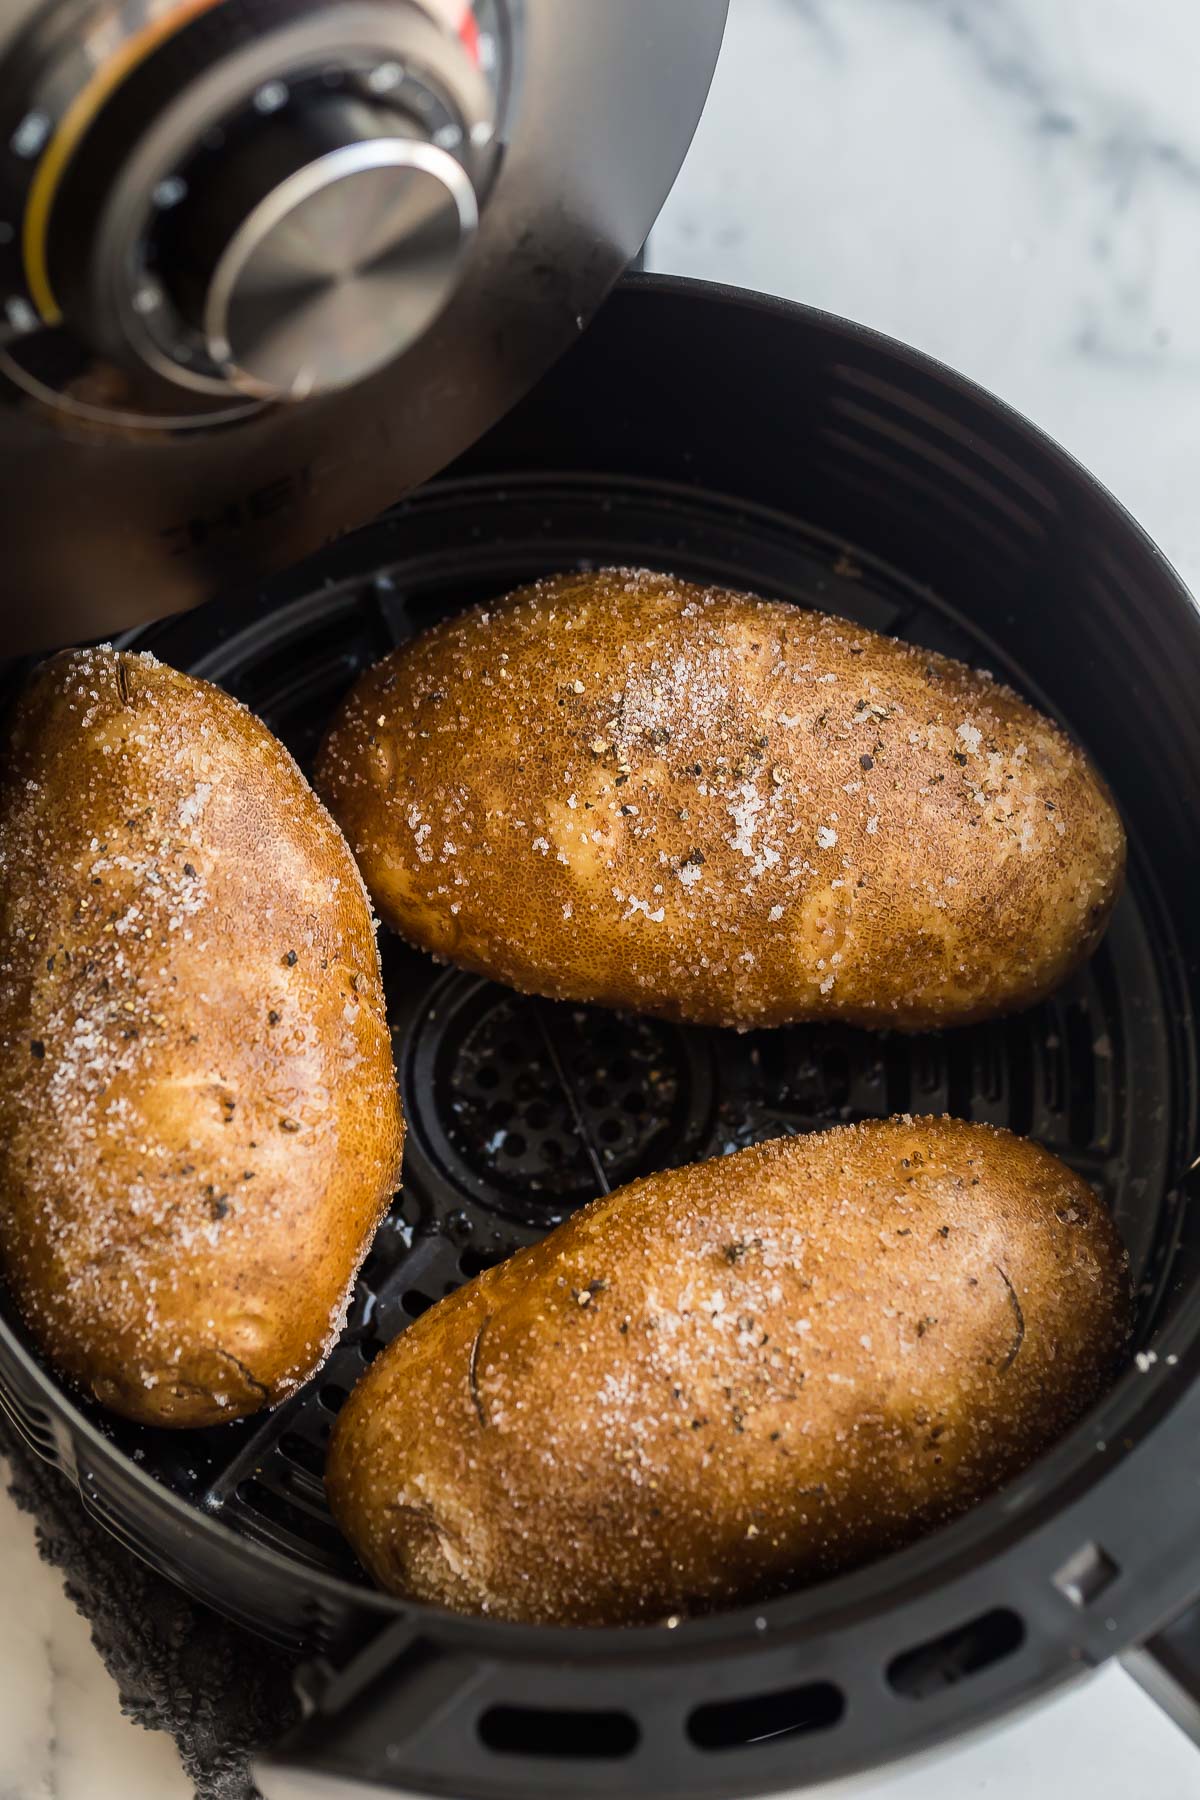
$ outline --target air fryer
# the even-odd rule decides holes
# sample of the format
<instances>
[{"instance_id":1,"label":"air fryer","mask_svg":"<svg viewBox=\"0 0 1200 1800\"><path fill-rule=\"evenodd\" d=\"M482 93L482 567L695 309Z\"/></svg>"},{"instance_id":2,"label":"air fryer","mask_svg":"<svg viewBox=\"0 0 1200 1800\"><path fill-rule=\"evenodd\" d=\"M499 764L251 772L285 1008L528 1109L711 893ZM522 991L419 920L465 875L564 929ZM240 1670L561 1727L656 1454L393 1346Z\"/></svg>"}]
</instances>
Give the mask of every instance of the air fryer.
<instances>
[{"instance_id":1,"label":"air fryer","mask_svg":"<svg viewBox=\"0 0 1200 1800\"><path fill-rule=\"evenodd\" d=\"M1200 1591L1200 1221L1195 1196L1197 924L1200 619L1184 587L1116 501L1034 428L943 367L873 333L801 307L701 284L636 275L617 287L589 327L515 407L516 380L468 408L456 420L458 459L365 527L297 563L297 548L449 461L438 447L397 450L391 422L413 423L400 363L319 397L263 398L263 420L144 441L9 405L0 430L26 444L53 429L75 476L100 470L110 508L125 472L132 489L115 522L98 514L40 575L39 647L138 622L118 640L222 685L251 706L307 766L331 711L364 666L431 622L553 569L642 564L811 606L988 668L1071 728L1111 783L1130 834L1130 880L1098 956L1047 1004L1016 1017L918 1038L820 1024L737 1036L527 998L433 963L384 932L385 981L409 1132L402 1189L364 1265L345 1333L315 1381L273 1413L199 1433L170 1433L122 1423L59 1384L0 1303L0 1403L34 1451L58 1465L108 1531L199 1600L300 1657L304 1721L256 1767L268 1800L395 1791L513 1800L532 1795L748 1796L823 1781L937 1744L1122 1653L1180 1710L1200 1687L1200 1629L1186 1611ZM953 1114L1033 1135L1085 1176L1110 1206L1130 1251L1140 1315L1128 1366L1103 1402L1033 1467L953 1524L866 1568L746 1609L617 1631L517 1627L392 1598L371 1587L328 1517L321 1477L330 1428L355 1379L397 1332L461 1283L623 1181L777 1135L904 1111ZM364 474L312 475L314 523L263 526L248 562L206 538L182 556L187 577L157 593L141 556L176 475L225 445L227 481L276 465L245 432L324 434L382 420ZM13 556L33 570L52 495L31 466L0 499L6 519L40 494ZM634 251L660 197L649 185L635 226L602 258L606 272ZM121 538L139 578L116 596ZM473 366L463 339L436 379ZM538 339L539 369L563 346L562 333ZM87 590L89 547L110 575Z\"/></svg>"}]
</instances>

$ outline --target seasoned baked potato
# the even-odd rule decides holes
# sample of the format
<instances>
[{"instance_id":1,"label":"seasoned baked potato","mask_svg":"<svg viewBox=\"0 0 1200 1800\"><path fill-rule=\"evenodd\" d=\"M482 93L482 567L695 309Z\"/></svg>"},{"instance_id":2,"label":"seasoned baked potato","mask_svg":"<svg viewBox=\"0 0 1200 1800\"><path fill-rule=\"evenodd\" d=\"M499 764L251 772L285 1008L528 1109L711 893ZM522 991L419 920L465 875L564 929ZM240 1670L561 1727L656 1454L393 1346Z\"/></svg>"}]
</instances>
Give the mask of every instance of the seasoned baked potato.
<instances>
[{"instance_id":1,"label":"seasoned baked potato","mask_svg":"<svg viewBox=\"0 0 1200 1800\"><path fill-rule=\"evenodd\" d=\"M1125 837L1110 796L1082 753L1057 727L996 682L959 664L823 615L638 570L551 578L424 633L364 675L333 725L319 762L316 785L345 831L382 917L415 944L518 989L717 1025L760 1026L823 1018L910 1029L960 1023L1030 1004L1050 992L1097 943L1122 881Z\"/></svg>"},{"instance_id":2,"label":"seasoned baked potato","mask_svg":"<svg viewBox=\"0 0 1200 1800\"><path fill-rule=\"evenodd\" d=\"M148 1424L203 1426L275 1404L316 1370L335 1337L354 1276L399 1177L402 1131L370 904L348 848L285 750L248 711L217 689L140 656L105 649L61 655L42 667L17 705L0 776L0 1271L46 1357L111 1409Z\"/></svg>"},{"instance_id":3,"label":"seasoned baked potato","mask_svg":"<svg viewBox=\"0 0 1200 1800\"><path fill-rule=\"evenodd\" d=\"M782 1140L637 1182L586 1208L559 1229L426 1312L373 1363L338 1418L326 1478L333 1515L366 1567L384 1587L456 1609L539 1623L613 1624L726 1605L827 1574L901 1544L958 1512L1032 1461L1103 1389L1127 1336L1131 1311L1126 1260L1114 1226L1086 1184L1041 1147L990 1127L907 1117Z\"/></svg>"}]
</instances>

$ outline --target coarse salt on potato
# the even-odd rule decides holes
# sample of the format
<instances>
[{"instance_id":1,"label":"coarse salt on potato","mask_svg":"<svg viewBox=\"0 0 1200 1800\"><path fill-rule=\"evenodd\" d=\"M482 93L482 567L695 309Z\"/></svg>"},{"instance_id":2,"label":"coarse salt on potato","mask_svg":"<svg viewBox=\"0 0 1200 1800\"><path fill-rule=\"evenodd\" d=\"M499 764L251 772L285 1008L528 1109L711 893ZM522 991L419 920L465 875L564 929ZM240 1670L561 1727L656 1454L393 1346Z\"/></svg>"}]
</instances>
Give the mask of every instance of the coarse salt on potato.
<instances>
[{"instance_id":1,"label":"coarse salt on potato","mask_svg":"<svg viewBox=\"0 0 1200 1800\"><path fill-rule=\"evenodd\" d=\"M830 616L638 570L556 576L430 629L365 673L335 720L318 762L317 785L348 837L382 917L417 946L522 990L716 1025L761 1026L826 1018L912 1030L961 1023L1032 1004L1049 993L1096 946L1123 881L1124 831L1107 791L1080 749L1054 724L985 674Z\"/></svg>"},{"instance_id":2,"label":"coarse salt on potato","mask_svg":"<svg viewBox=\"0 0 1200 1800\"><path fill-rule=\"evenodd\" d=\"M402 1130L370 903L346 844L285 750L250 712L217 689L141 656L103 649L65 654L44 665L17 704L0 774L0 1268L30 1331L52 1362L110 1408L147 1424L205 1426L277 1403L313 1373L336 1338L358 1267L399 1178Z\"/></svg>"},{"instance_id":3,"label":"coarse salt on potato","mask_svg":"<svg viewBox=\"0 0 1200 1800\"><path fill-rule=\"evenodd\" d=\"M622 1624L737 1603L829 1574L897 1546L954 1515L1026 1466L1103 1391L1129 1334L1130 1298L1126 1257L1111 1219L1085 1182L1040 1146L985 1125L904 1117L785 1139L641 1180L593 1203L547 1237L428 1310L375 1360L338 1417L326 1475L333 1514L366 1567L383 1586L455 1609L538 1623Z\"/></svg>"}]
</instances>

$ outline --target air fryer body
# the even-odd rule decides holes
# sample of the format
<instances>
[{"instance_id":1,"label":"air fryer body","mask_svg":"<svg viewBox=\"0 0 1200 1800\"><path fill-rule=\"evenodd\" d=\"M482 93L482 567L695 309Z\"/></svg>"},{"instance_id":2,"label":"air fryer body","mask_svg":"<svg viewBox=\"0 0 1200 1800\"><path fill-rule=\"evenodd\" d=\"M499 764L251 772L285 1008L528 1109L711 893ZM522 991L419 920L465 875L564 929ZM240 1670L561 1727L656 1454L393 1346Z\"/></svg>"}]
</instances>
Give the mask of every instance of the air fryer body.
<instances>
[{"instance_id":1,"label":"air fryer body","mask_svg":"<svg viewBox=\"0 0 1200 1800\"><path fill-rule=\"evenodd\" d=\"M556 568L639 563L812 606L989 668L1069 726L1107 775L1130 832L1130 883L1094 962L1036 1011L960 1031L905 1039L822 1025L738 1037L532 1001L431 962L384 933L384 979L408 1127L403 1188L363 1268L345 1332L315 1381L273 1413L201 1433L158 1432L117 1420L57 1381L0 1295L0 1404L34 1452L58 1465L108 1531L195 1597L311 1662L304 1722L258 1769L269 1799L381 1789L461 1796L739 1796L800 1787L932 1745L1153 1636L1200 1592L1200 1214L1196 1209L1200 613L1121 507L1037 431L949 371L867 331L794 306L695 284L636 278L599 303L643 241L688 144L718 48L722 0L0 0L0 522L6 557L0 655L15 683L26 652L116 634L242 697L307 765L333 709L361 668L432 621ZM321 1477L332 1420L362 1369L414 1316L608 1187L782 1133L903 1111L959 1114L1035 1136L1089 1178L1115 1213L1140 1295L1136 1359L1094 1413L1020 1479L911 1549L811 1589L719 1615L621 1632L537 1630L446 1614L372 1589L328 1517ZM341 261L289 263L289 224L322 217Z\"/></svg>"},{"instance_id":2,"label":"air fryer body","mask_svg":"<svg viewBox=\"0 0 1200 1800\"><path fill-rule=\"evenodd\" d=\"M684 157L714 66L728 0L42 0L0 0L0 521L7 567L0 617L10 651L90 639L255 583L379 512L478 438L579 334L611 284L641 246ZM337 235L368 206L370 242L331 242L328 268L284 267L289 220Z\"/></svg>"},{"instance_id":3,"label":"air fryer body","mask_svg":"<svg viewBox=\"0 0 1200 1800\"><path fill-rule=\"evenodd\" d=\"M345 1334L314 1383L273 1414L203 1434L157 1433L119 1422L62 1388L0 1307L0 1400L34 1449L59 1463L109 1530L193 1594L276 1642L310 1654L307 1719L259 1768L270 1800L373 1783L389 1791L512 1799L534 1795L742 1796L799 1787L900 1756L969 1728L1154 1634L1200 1591L1195 1495L1200 1469L1200 1226L1190 1169L1196 1154L1196 1002L1200 973L1195 818L1200 812L1200 617L1179 581L1117 503L1034 429L945 368L867 331L792 305L683 282L638 277L616 290L591 328L518 407L442 475L371 524L249 596L235 593L129 635L170 662L225 685L258 711L304 763L357 670L429 622L553 568L641 563L818 607L987 667L1062 719L1097 758L1130 828L1130 883L1095 961L1043 1008L966 1030L906 1039L817 1025L738 1037L527 1000L429 961L384 934L385 979L407 1121L404 1188L365 1265ZM1033 1468L961 1519L901 1553L817 1587L712 1617L619 1632L534 1630L451 1615L381 1594L368 1584L329 1520L320 1479L331 1423L350 1386L387 1340L444 1294L610 1185L775 1134L901 1111L952 1113L1030 1133L1088 1176L1111 1207L1129 1247L1139 1294L1137 1358L1097 1409Z\"/></svg>"}]
</instances>

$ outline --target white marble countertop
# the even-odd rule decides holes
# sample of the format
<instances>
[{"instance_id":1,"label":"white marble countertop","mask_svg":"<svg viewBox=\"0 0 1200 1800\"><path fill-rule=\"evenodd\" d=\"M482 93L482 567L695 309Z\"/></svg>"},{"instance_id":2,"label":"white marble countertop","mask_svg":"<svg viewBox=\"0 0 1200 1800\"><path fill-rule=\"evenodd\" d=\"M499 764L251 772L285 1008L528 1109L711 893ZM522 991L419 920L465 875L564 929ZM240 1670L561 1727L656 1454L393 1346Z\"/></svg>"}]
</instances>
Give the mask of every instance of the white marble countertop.
<instances>
[{"instance_id":1,"label":"white marble countertop","mask_svg":"<svg viewBox=\"0 0 1200 1800\"><path fill-rule=\"evenodd\" d=\"M733 0L725 54L693 151L652 242L652 266L770 290L866 321L952 363L1025 411L1093 469L1138 516L1200 593L1200 119L1193 100L1200 50L1198 0ZM32 1523L0 1492L0 1800L184 1800L190 1792L170 1742L122 1720L115 1691L56 1575L37 1559ZM1193 1800L1200 1791L1200 1756L1118 1668L1110 1668L1057 1701L915 1767L885 1772L838 1791L865 1800Z\"/></svg>"},{"instance_id":2,"label":"white marble countertop","mask_svg":"<svg viewBox=\"0 0 1200 1800\"><path fill-rule=\"evenodd\" d=\"M1150 531L1197 593L1200 589L1200 124L1194 100L1200 53L1200 7L1192 0L733 0L722 60L692 151L652 240L652 266L778 293L867 323L951 363L1023 411L1092 469Z\"/></svg>"}]
</instances>

